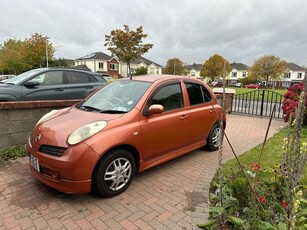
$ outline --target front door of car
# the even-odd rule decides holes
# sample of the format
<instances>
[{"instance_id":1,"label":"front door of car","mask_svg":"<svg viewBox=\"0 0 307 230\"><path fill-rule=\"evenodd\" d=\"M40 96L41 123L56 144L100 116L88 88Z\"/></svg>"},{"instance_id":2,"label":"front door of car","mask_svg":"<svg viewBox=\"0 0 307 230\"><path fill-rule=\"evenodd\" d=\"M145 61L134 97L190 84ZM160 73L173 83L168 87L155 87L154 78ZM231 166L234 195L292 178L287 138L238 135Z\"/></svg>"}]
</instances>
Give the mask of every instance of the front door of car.
<instances>
[{"instance_id":1,"label":"front door of car","mask_svg":"<svg viewBox=\"0 0 307 230\"><path fill-rule=\"evenodd\" d=\"M23 101L32 100L66 100L65 84L63 84L63 76L64 71L58 70L51 70L53 71L48 71L35 76L26 82L24 82L22 88L21 92L22 98ZM31 84L31 83L35 83L36 84Z\"/></svg>"},{"instance_id":2,"label":"front door of car","mask_svg":"<svg viewBox=\"0 0 307 230\"><path fill-rule=\"evenodd\" d=\"M142 117L141 122L143 151L143 158L145 162L155 160L173 152L186 145L189 138L189 130L190 128L188 111L184 107L184 103L182 91L180 83L169 84L171 85L166 85L156 90L147 102L144 111L145 116ZM153 104L161 104L164 108L164 112L150 116L146 115L146 110Z\"/></svg>"}]
</instances>

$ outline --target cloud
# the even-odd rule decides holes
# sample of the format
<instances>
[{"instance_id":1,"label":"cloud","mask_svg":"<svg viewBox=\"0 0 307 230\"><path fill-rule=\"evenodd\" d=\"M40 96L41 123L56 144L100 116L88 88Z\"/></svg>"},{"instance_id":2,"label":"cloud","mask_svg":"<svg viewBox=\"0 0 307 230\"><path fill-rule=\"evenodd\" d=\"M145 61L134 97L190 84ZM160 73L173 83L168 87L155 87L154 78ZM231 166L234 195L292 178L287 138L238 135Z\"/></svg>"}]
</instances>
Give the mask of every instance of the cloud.
<instances>
[{"instance_id":1,"label":"cloud","mask_svg":"<svg viewBox=\"0 0 307 230\"><path fill-rule=\"evenodd\" d=\"M242 62L249 65L259 56L266 54L273 54L300 65L307 65L306 56L307 18L307 2L303 0L272 0L268 1L264 0L220 0L216 1L204 0L141 0L133 0L125 1L119 0L107 1L93 0L89 1L81 0L55 0L51 1L31 0L1 0L0 5L1 10L0 21L1 30L0 39L0 44L9 38L26 39L33 33L38 32L49 37L51 42L57 47L56 56L74 59L96 51L108 52L104 46L105 35L114 29L122 29L124 24L128 24L132 30L141 25L148 38L144 41L153 43L154 47L144 56L162 65L170 58L177 57L187 64L202 63L216 52L230 61Z\"/></svg>"}]
</instances>

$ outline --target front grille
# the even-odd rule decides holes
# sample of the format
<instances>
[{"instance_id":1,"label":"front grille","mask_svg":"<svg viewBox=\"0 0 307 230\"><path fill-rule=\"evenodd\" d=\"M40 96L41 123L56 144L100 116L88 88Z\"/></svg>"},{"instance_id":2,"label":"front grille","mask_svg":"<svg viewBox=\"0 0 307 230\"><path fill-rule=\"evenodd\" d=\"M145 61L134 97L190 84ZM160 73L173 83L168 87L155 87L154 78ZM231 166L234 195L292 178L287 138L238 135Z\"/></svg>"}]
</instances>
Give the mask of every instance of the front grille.
<instances>
[{"instance_id":1,"label":"front grille","mask_svg":"<svg viewBox=\"0 0 307 230\"><path fill-rule=\"evenodd\" d=\"M43 145L39 148L39 152L50 155L58 157L62 156L63 154L66 150L66 148L62 147L53 146L47 145Z\"/></svg>"}]
</instances>

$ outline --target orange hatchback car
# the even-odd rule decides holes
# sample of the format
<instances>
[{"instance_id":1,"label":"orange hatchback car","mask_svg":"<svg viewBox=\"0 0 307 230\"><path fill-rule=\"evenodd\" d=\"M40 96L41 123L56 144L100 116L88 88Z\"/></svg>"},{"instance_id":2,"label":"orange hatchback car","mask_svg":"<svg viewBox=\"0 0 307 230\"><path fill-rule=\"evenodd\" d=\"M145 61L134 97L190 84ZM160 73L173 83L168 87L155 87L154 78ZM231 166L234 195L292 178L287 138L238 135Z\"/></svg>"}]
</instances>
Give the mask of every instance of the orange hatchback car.
<instances>
[{"instance_id":1,"label":"orange hatchback car","mask_svg":"<svg viewBox=\"0 0 307 230\"><path fill-rule=\"evenodd\" d=\"M206 145L209 150L217 150L219 146L220 119L222 119L225 125L226 120L214 94L208 86L199 80L178 76L156 75L147 75L125 79L117 80L110 83L79 103L71 107L52 111L43 116L38 122L29 138L27 146L30 162L30 168L34 176L43 183L65 193L85 193L93 191L102 196L109 197L122 193L130 184L136 172L140 172Z\"/></svg>"}]
</instances>

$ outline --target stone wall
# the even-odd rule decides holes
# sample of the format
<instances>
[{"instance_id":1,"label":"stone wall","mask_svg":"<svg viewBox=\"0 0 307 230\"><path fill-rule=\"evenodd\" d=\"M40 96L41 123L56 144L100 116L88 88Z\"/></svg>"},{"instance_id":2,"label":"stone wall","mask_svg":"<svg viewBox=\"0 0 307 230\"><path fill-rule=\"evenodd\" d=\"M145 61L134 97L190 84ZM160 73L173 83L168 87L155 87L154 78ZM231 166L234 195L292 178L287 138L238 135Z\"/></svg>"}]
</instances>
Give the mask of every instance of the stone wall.
<instances>
[{"instance_id":1,"label":"stone wall","mask_svg":"<svg viewBox=\"0 0 307 230\"><path fill-rule=\"evenodd\" d=\"M54 109L58 109L70 106L78 102L80 100L70 100L68 101L46 101L12 102L0 102L0 149L7 147L26 143L29 136L35 125L40 118L45 114L50 111Z\"/></svg>"},{"instance_id":2,"label":"stone wall","mask_svg":"<svg viewBox=\"0 0 307 230\"><path fill-rule=\"evenodd\" d=\"M0 149L7 147L18 145L26 144L29 136L38 120L45 114L50 111L54 109L58 109L70 106L80 101L78 100L68 100L66 101L40 101L18 102L0 102ZM233 92L226 92L225 107L227 113L231 113L232 102L233 96ZM215 92L220 105L223 97L221 92Z\"/></svg>"}]
</instances>

